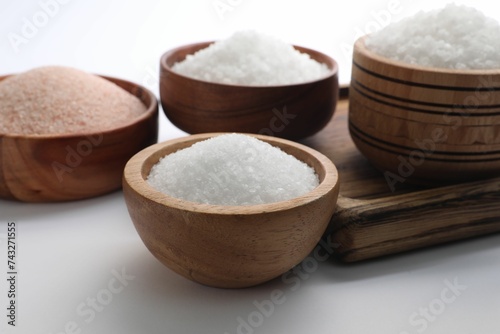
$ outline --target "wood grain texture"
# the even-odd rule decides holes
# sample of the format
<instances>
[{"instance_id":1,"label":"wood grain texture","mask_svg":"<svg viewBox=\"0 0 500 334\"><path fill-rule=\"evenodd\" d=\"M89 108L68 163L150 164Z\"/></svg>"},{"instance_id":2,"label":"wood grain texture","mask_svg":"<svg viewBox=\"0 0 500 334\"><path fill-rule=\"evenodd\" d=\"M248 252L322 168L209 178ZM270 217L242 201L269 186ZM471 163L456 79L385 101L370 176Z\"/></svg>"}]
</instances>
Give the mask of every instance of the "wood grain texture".
<instances>
[{"instance_id":1,"label":"wood grain texture","mask_svg":"<svg viewBox=\"0 0 500 334\"><path fill-rule=\"evenodd\" d=\"M227 206L199 204L171 197L153 189L145 180L152 167L163 156L189 146L198 141L218 135L213 133L189 136L153 145L134 156L125 167L123 185L124 195L131 218L142 240L153 255L169 268L189 279L210 286L228 288L240 288L259 284L279 276L299 263L313 250L327 227L334 211L339 189L337 170L331 161L321 154L305 146L281 139L264 136L256 136L307 163L315 169L320 179L320 185L312 191L302 196L286 201L261 205L241 206Z\"/></svg>"},{"instance_id":2,"label":"wood grain texture","mask_svg":"<svg viewBox=\"0 0 500 334\"><path fill-rule=\"evenodd\" d=\"M336 62L326 55L316 51L296 46L297 50L309 54L311 58L327 65L331 70L328 76L315 81L283 86L244 86L213 83L189 78L171 71L171 66L177 62L182 61L187 55L209 46L211 41L184 46L167 52L162 56L160 66L160 94L163 110L172 123L188 133L229 132L257 133L291 139L297 139L309 136L319 131L330 121L336 105L338 89L338 68Z\"/></svg>"},{"instance_id":3,"label":"wood grain texture","mask_svg":"<svg viewBox=\"0 0 500 334\"><path fill-rule=\"evenodd\" d=\"M500 177L465 183L460 183L443 186L416 186L405 182L395 185L394 190L390 188L382 172L376 169L357 149L349 135L348 126L348 109L347 88L341 90L344 97L340 99L334 120L322 131L302 142L316 149L332 159L339 171L341 184L338 208L331 221L327 235L336 246L335 253L342 261L353 262L468 238L491 233L500 232Z\"/></svg>"},{"instance_id":4,"label":"wood grain texture","mask_svg":"<svg viewBox=\"0 0 500 334\"><path fill-rule=\"evenodd\" d=\"M141 99L147 108L146 112L126 126L107 131L84 134L16 136L0 135L0 198L32 202L48 202L76 200L101 195L119 189L124 167L129 158L142 149L156 142L158 134L158 102L153 93L146 89L130 82L114 78L104 77Z\"/></svg>"},{"instance_id":5,"label":"wood grain texture","mask_svg":"<svg viewBox=\"0 0 500 334\"><path fill-rule=\"evenodd\" d=\"M363 37L355 43L354 52L350 100L349 125L353 139L359 150L381 170L398 173L402 159L407 160L413 159L412 165L416 170L407 177L409 182L426 180L439 181L443 180L456 182L488 177L500 176L500 70L458 70L429 68L397 62L377 55L366 48Z\"/></svg>"}]
</instances>

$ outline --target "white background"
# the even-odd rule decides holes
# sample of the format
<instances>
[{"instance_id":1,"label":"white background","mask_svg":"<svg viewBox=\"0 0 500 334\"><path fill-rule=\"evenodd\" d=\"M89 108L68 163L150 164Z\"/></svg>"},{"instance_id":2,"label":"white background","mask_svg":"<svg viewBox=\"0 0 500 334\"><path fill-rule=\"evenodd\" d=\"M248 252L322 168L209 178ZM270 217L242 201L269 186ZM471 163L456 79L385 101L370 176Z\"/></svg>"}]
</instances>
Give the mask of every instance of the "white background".
<instances>
[{"instance_id":1,"label":"white background","mask_svg":"<svg viewBox=\"0 0 500 334\"><path fill-rule=\"evenodd\" d=\"M104 333L342 333L398 334L429 333L500 333L500 238L498 234L347 266L332 260L322 263L309 274L293 281L281 278L255 288L236 290L213 289L188 281L161 265L147 250L139 238L128 215L121 191L94 199L56 204L29 204L0 200L0 332L33 334L80 333L99 334ZM142 84L158 93L158 65L161 54L170 48L186 43L224 38L239 29L255 29L280 37L290 43L317 49L330 55L339 62L341 83L348 83L350 72L350 48L357 36L422 9L442 7L445 1L298 1L230 0L164 1L154 0L126 1L68 0L22 44L15 47L8 40L13 33L22 36L22 26L43 10L43 1L18 1L0 0L0 74L14 73L49 64L72 66L86 71L118 77ZM7 221L16 221L18 233L18 315L16 327L6 326L7 303L5 237ZM186 135L169 123L161 113L160 141ZM281 302L259 316L256 304L266 304L274 289L282 292ZM500 17L500 12L493 1L468 1L489 15ZM215 11L214 3L232 3L232 10L222 13ZM122 271L129 278L122 286L113 277ZM104 301L92 315L90 303L92 298ZM256 326L241 328L241 320ZM454 283L460 286L455 292L448 287ZM110 282L115 292L110 295Z\"/></svg>"}]
</instances>

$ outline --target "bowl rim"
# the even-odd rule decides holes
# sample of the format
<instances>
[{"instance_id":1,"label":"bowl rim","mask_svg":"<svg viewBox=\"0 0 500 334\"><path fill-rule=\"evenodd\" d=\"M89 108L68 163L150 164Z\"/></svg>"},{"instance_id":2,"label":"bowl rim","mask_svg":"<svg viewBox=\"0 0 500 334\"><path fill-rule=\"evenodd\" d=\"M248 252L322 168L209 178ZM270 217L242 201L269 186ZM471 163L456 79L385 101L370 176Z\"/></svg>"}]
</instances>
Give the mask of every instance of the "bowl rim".
<instances>
[{"instance_id":1,"label":"bowl rim","mask_svg":"<svg viewBox=\"0 0 500 334\"><path fill-rule=\"evenodd\" d=\"M199 48L196 52L207 47L217 41L212 39L211 41L197 42L178 46L163 53L160 59L160 66L162 70L167 71L170 75L174 75L187 80L224 87L241 88L264 89L286 87L290 87L311 84L325 80L337 75L339 71L339 66L335 59L324 53L313 49L292 44L293 48L302 53L306 53L309 57L311 53L320 55L329 61L329 63L319 62L327 65L328 73L314 80L303 81L291 84L273 85L253 85L231 84L209 81L192 77L173 71L171 66L167 62L168 58L180 51L190 48L199 47ZM164 76L160 74L160 82Z\"/></svg>"},{"instance_id":2,"label":"bowl rim","mask_svg":"<svg viewBox=\"0 0 500 334\"><path fill-rule=\"evenodd\" d=\"M240 133L251 136L271 144L275 143L301 150L317 161L324 170L324 176L317 187L305 194L288 200L264 204L248 205L216 205L193 202L181 199L165 194L149 185L143 175L146 162L159 152L168 147L192 141L191 145L202 140L229 133L230 132L215 132L209 133L196 134L169 140L155 144L139 152L128 161L123 174L123 181L140 196L163 206L196 213L219 215L238 215L242 216L283 211L302 206L318 200L339 187L339 176L337 168L331 160L321 153L307 146L285 139L258 134ZM164 155L159 155L153 165ZM336 202L331 204L335 206Z\"/></svg>"},{"instance_id":3,"label":"bowl rim","mask_svg":"<svg viewBox=\"0 0 500 334\"><path fill-rule=\"evenodd\" d=\"M141 122L157 114L159 110L159 103L155 94L147 88L132 81L106 75L93 74L104 79L116 85L120 88L135 96L134 94L127 89L120 87L117 82L129 84L143 91L148 97L151 102L149 106L144 103L140 98L136 96L146 108L145 112L139 116L129 121L122 126L109 129L102 131L84 132L66 133L44 134L22 134L0 133L0 139L4 138L21 139L46 140L44 139L71 139L85 137L91 137L97 135L106 135L111 133L118 132ZM9 74L0 75L0 82L7 78L22 73L15 73Z\"/></svg>"},{"instance_id":4,"label":"bowl rim","mask_svg":"<svg viewBox=\"0 0 500 334\"><path fill-rule=\"evenodd\" d=\"M373 59L381 63L391 66L402 68L409 70L417 70L423 72L434 73L464 75L500 75L500 68L486 69L460 69L437 67L413 64L398 60L395 60L384 56L377 53L366 46L366 40L372 34L367 34L360 37L354 42L354 50L358 49L361 52Z\"/></svg>"}]
</instances>

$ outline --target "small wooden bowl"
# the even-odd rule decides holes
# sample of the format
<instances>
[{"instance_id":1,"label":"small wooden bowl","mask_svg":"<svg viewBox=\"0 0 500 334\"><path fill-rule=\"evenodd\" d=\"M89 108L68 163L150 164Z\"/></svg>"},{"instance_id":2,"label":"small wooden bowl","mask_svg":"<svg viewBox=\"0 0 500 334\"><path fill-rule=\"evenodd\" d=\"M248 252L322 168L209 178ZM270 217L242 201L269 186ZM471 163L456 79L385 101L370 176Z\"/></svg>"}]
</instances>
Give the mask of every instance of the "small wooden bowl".
<instances>
[{"instance_id":1,"label":"small wooden bowl","mask_svg":"<svg viewBox=\"0 0 500 334\"><path fill-rule=\"evenodd\" d=\"M154 94L146 88L124 80L102 76L139 98L148 109L145 113L127 125L107 131L81 134L49 135L0 135L0 198L30 202L48 202L77 200L101 195L120 188L125 163L138 151L157 142L158 132L158 102ZM8 76L1 76L1 81Z\"/></svg>"},{"instance_id":2,"label":"small wooden bowl","mask_svg":"<svg viewBox=\"0 0 500 334\"><path fill-rule=\"evenodd\" d=\"M157 144L143 150L133 157L125 167L123 185L124 195L131 218L141 238L150 252L165 265L186 278L210 286L226 288L237 288L253 286L275 278L299 263L311 252L324 232L335 210L339 189L337 170L331 161L317 151L296 143L274 137L254 135L258 138L278 147L313 167L320 178L319 186L305 195L286 201L260 205L242 206L224 206L193 203L166 195L149 186L146 180L152 167L164 156L216 135L213 133L194 135Z\"/></svg>"},{"instance_id":3,"label":"small wooden bowl","mask_svg":"<svg viewBox=\"0 0 500 334\"><path fill-rule=\"evenodd\" d=\"M311 58L328 66L330 70L328 75L318 80L297 84L278 86L248 86L221 84L194 79L173 72L171 68L175 63L184 60L186 56L209 46L212 42L205 42L180 47L167 52L161 57L160 68L160 96L163 109L166 115L172 123L182 130L192 134L208 132L237 132L261 134L291 139L300 139L314 134L323 128L330 120L334 112L338 96L338 67L336 62L325 54L306 48L295 46L297 50L308 54Z\"/></svg>"},{"instance_id":4,"label":"small wooden bowl","mask_svg":"<svg viewBox=\"0 0 500 334\"><path fill-rule=\"evenodd\" d=\"M415 182L455 182L500 175L500 69L490 70L463 70L423 67L392 60L376 54L368 49L365 44L366 36L357 40L354 46L352 76L349 106L349 125L352 138L359 149L375 166L389 175L393 180Z\"/></svg>"}]
</instances>

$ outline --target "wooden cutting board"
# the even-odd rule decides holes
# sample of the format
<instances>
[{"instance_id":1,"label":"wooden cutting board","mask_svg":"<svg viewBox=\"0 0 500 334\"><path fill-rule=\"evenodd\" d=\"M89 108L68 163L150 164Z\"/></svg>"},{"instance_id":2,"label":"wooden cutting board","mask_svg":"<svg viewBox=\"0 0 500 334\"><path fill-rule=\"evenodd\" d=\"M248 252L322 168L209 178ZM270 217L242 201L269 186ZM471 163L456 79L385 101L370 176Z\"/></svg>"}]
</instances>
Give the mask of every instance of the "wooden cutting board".
<instances>
[{"instance_id":1,"label":"wooden cutting board","mask_svg":"<svg viewBox=\"0 0 500 334\"><path fill-rule=\"evenodd\" d=\"M382 172L372 167L356 148L350 137L348 129L348 87L343 87L341 91L334 118L321 132L301 142L319 151L331 159L339 170L341 186L337 210L331 221L326 237L330 238L330 244L335 246L335 252L342 261L351 262L362 260L491 233L500 232L500 176L495 178L472 182L442 186L417 186L399 182L394 190L390 188Z\"/></svg>"}]
</instances>

